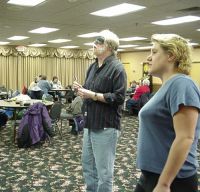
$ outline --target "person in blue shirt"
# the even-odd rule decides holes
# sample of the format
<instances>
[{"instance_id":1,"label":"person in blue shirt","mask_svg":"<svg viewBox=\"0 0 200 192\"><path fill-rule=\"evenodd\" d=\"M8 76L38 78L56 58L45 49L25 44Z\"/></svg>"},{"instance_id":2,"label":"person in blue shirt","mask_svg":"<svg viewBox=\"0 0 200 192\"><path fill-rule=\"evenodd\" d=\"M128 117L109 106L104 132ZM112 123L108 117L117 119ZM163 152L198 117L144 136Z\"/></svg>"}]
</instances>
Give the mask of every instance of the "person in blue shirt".
<instances>
[{"instance_id":1,"label":"person in blue shirt","mask_svg":"<svg viewBox=\"0 0 200 192\"><path fill-rule=\"evenodd\" d=\"M43 91L43 95L44 93L45 95L49 93L48 92L51 88L51 86L48 80L47 79L46 75L42 75L41 79L39 80L37 84L39 88Z\"/></svg>"},{"instance_id":2,"label":"person in blue shirt","mask_svg":"<svg viewBox=\"0 0 200 192\"><path fill-rule=\"evenodd\" d=\"M200 117L199 113L200 109L200 92L198 87L189 76L191 65L190 45L185 39L178 35L172 34L154 34L152 38L153 45L150 54L147 59L149 64L149 74L158 77L162 80L162 86L158 91L147 103L141 110L139 114L139 129L137 147L137 166L142 172L139 180L135 189L135 192L197 192L198 188L197 167L198 167L197 156L197 145L200 132Z\"/></svg>"}]
</instances>

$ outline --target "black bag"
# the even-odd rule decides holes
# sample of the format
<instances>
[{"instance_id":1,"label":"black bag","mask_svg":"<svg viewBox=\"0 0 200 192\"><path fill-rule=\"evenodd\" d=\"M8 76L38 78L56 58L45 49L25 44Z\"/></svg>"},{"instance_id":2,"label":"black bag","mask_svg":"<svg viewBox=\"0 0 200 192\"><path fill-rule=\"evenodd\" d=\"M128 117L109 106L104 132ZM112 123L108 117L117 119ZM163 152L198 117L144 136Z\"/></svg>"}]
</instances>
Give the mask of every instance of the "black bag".
<instances>
[{"instance_id":1,"label":"black bag","mask_svg":"<svg viewBox=\"0 0 200 192\"><path fill-rule=\"evenodd\" d=\"M8 116L6 114L4 110L0 110L0 127L5 125L6 124L8 120Z\"/></svg>"}]
</instances>

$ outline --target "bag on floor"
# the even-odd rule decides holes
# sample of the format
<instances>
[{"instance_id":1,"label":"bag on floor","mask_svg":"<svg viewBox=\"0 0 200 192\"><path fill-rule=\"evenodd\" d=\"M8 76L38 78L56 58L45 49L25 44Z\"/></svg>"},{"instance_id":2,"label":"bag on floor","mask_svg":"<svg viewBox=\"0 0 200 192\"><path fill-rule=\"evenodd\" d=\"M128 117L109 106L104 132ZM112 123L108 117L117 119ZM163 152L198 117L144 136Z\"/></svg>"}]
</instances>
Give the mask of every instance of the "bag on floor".
<instances>
[{"instance_id":1,"label":"bag on floor","mask_svg":"<svg viewBox=\"0 0 200 192\"><path fill-rule=\"evenodd\" d=\"M83 131L84 127L85 124L83 115L78 115L80 116L75 116L77 117L73 118L75 123L77 133L78 132L79 132Z\"/></svg>"},{"instance_id":2,"label":"bag on floor","mask_svg":"<svg viewBox=\"0 0 200 192\"><path fill-rule=\"evenodd\" d=\"M8 118L8 117L5 112L4 110L0 110L0 127L6 125Z\"/></svg>"}]
</instances>

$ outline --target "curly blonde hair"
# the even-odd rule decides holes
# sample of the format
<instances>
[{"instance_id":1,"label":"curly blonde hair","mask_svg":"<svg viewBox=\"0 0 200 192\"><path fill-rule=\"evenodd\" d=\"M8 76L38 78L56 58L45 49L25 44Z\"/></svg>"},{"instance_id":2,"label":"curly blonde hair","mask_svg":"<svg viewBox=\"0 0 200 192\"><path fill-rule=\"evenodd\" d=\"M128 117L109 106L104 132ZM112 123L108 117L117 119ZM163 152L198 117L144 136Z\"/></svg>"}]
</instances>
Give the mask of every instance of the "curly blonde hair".
<instances>
[{"instance_id":1,"label":"curly blonde hair","mask_svg":"<svg viewBox=\"0 0 200 192\"><path fill-rule=\"evenodd\" d=\"M178 72L181 73L188 75L190 74L192 60L191 59L191 46L190 46L188 41L182 37L178 35L174 34L155 34L153 35L152 36L152 42L156 42L160 45L163 50L175 56L175 61L176 67Z\"/></svg>"}]
</instances>

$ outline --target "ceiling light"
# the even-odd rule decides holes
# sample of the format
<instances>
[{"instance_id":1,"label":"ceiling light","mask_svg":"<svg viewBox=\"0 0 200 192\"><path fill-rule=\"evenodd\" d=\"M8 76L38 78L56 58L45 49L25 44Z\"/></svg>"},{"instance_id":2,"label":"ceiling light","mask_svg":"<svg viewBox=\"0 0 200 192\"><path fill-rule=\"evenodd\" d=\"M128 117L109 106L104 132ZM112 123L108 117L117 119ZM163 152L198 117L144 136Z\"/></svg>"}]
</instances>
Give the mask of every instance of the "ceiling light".
<instances>
[{"instance_id":1,"label":"ceiling light","mask_svg":"<svg viewBox=\"0 0 200 192\"><path fill-rule=\"evenodd\" d=\"M94 46L94 43L92 42L88 42L90 43L84 43L84 45L90 46Z\"/></svg>"},{"instance_id":2,"label":"ceiling light","mask_svg":"<svg viewBox=\"0 0 200 192\"><path fill-rule=\"evenodd\" d=\"M99 36L99 33L95 32L91 32L93 33L81 34L83 35L78 35L78 37L86 38L95 37Z\"/></svg>"},{"instance_id":3,"label":"ceiling light","mask_svg":"<svg viewBox=\"0 0 200 192\"><path fill-rule=\"evenodd\" d=\"M78 48L80 46L62 46L64 47L59 47L62 48L69 49Z\"/></svg>"},{"instance_id":4,"label":"ceiling light","mask_svg":"<svg viewBox=\"0 0 200 192\"><path fill-rule=\"evenodd\" d=\"M135 45L129 44L127 45L120 45L119 48L130 48L138 46L139 45Z\"/></svg>"},{"instance_id":5,"label":"ceiling light","mask_svg":"<svg viewBox=\"0 0 200 192\"><path fill-rule=\"evenodd\" d=\"M125 49L117 49L118 52L125 51Z\"/></svg>"},{"instance_id":6,"label":"ceiling light","mask_svg":"<svg viewBox=\"0 0 200 192\"><path fill-rule=\"evenodd\" d=\"M148 39L144 37L140 37L136 36L137 37L133 37L121 38L120 41L136 41Z\"/></svg>"},{"instance_id":7,"label":"ceiling light","mask_svg":"<svg viewBox=\"0 0 200 192\"><path fill-rule=\"evenodd\" d=\"M197 31L200 31L200 29L197 29Z\"/></svg>"},{"instance_id":8,"label":"ceiling light","mask_svg":"<svg viewBox=\"0 0 200 192\"><path fill-rule=\"evenodd\" d=\"M54 28L41 27L30 31L28 32L32 33L35 33L44 34L52 32L59 30L60 29Z\"/></svg>"},{"instance_id":9,"label":"ceiling light","mask_svg":"<svg viewBox=\"0 0 200 192\"><path fill-rule=\"evenodd\" d=\"M151 46L144 46L142 47L137 47L134 49L141 50L149 50L153 47Z\"/></svg>"},{"instance_id":10,"label":"ceiling light","mask_svg":"<svg viewBox=\"0 0 200 192\"><path fill-rule=\"evenodd\" d=\"M54 43L62 43L72 41L68 39L54 39L56 40L51 40L47 42Z\"/></svg>"},{"instance_id":11,"label":"ceiling light","mask_svg":"<svg viewBox=\"0 0 200 192\"><path fill-rule=\"evenodd\" d=\"M174 25L184 23L192 22L200 20L200 17L196 16L184 16L180 17L174 18L158 21L152 22L152 24L161 25Z\"/></svg>"},{"instance_id":12,"label":"ceiling light","mask_svg":"<svg viewBox=\"0 0 200 192\"><path fill-rule=\"evenodd\" d=\"M118 5L117 5L107 8L100 10L90 13L90 14L98 16L106 17L110 17L122 15L132 12L135 12L143 9L147 7L131 4L127 3L123 3Z\"/></svg>"},{"instance_id":13,"label":"ceiling light","mask_svg":"<svg viewBox=\"0 0 200 192\"><path fill-rule=\"evenodd\" d=\"M200 43L196 43L192 42L194 43L189 43L189 45L194 46L198 46L199 44Z\"/></svg>"},{"instance_id":14,"label":"ceiling light","mask_svg":"<svg viewBox=\"0 0 200 192\"><path fill-rule=\"evenodd\" d=\"M24 36L13 36L6 39L13 40L23 40L28 38L30 37Z\"/></svg>"},{"instance_id":15,"label":"ceiling light","mask_svg":"<svg viewBox=\"0 0 200 192\"><path fill-rule=\"evenodd\" d=\"M45 1L46 0L10 0L6 3L11 4L25 6L35 6Z\"/></svg>"},{"instance_id":16,"label":"ceiling light","mask_svg":"<svg viewBox=\"0 0 200 192\"><path fill-rule=\"evenodd\" d=\"M31 44L27 46L34 47L42 47L46 45L47 44L41 44L37 43L35 44Z\"/></svg>"},{"instance_id":17,"label":"ceiling light","mask_svg":"<svg viewBox=\"0 0 200 192\"><path fill-rule=\"evenodd\" d=\"M6 45L10 43L11 42L6 42L0 41L0 45Z\"/></svg>"}]
</instances>

